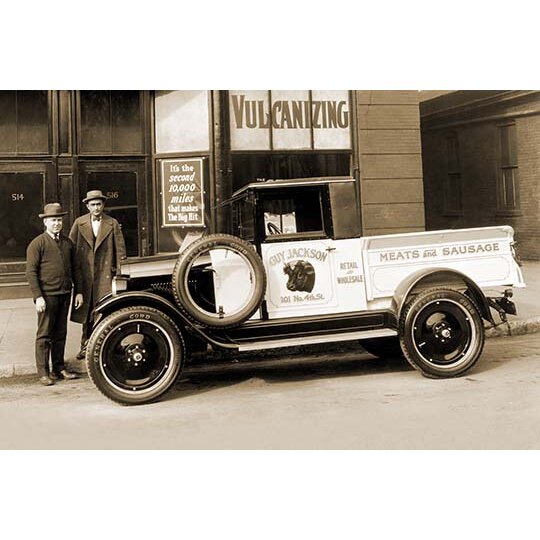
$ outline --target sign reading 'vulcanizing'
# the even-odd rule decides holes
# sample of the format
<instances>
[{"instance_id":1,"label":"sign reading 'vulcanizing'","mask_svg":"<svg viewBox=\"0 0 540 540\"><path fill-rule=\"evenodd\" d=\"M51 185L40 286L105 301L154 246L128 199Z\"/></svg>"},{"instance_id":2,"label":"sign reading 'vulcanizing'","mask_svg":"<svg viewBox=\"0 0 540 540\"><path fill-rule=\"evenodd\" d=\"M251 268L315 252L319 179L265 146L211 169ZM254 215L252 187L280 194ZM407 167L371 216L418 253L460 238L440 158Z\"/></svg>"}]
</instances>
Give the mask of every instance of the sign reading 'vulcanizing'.
<instances>
[{"instance_id":1,"label":"sign reading 'vulcanizing'","mask_svg":"<svg viewBox=\"0 0 540 540\"><path fill-rule=\"evenodd\" d=\"M304 150L351 149L349 92L342 90L311 90L274 90L270 91L252 90L234 90L229 92L229 101L231 146L232 150Z\"/></svg>"},{"instance_id":2,"label":"sign reading 'vulcanizing'","mask_svg":"<svg viewBox=\"0 0 540 540\"><path fill-rule=\"evenodd\" d=\"M162 160L161 165L161 187L162 209L162 227L191 226L204 226L204 205L203 160L198 157L193 159L184 159Z\"/></svg>"}]
</instances>

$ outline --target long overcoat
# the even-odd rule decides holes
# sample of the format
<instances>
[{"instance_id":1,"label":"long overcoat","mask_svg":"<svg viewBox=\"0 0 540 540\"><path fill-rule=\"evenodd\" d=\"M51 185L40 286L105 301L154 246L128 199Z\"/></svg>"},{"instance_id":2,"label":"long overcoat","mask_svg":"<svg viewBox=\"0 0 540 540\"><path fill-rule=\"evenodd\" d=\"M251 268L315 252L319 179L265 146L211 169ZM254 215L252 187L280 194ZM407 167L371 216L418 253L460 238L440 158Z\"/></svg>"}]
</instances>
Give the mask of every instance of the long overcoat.
<instances>
[{"instance_id":1,"label":"long overcoat","mask_svg":"<svg viewBox=\"0 0 540 540\"><path fill-rule=\"evenodd\" d=\"M71 309L71 320L80 323L85 323L89 309L93 309L100 298L111 292L111 282L113 277L120 268L120 261L126 257L125 241L119 223L114 218L102 213L102 220L97 238L94 239L90 214L85 214L74 221L69 237L75 245L77 259L80 265L83 286L82 291L84 302L80 309Z\"/></svg>"}]
</instances>

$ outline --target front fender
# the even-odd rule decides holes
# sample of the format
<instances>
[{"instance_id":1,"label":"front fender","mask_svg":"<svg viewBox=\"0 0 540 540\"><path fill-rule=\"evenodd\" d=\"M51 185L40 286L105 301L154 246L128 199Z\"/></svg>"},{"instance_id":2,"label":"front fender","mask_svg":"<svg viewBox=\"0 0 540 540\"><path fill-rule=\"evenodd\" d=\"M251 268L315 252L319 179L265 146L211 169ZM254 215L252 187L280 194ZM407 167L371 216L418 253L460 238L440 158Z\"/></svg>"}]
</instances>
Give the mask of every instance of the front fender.
<instances>
[{"instance_id":1,"label":"front fender","mask_svg":"<svg viewBox=\"0 0 540 540\"><path fill-rule=\"evenodd\" d=\"M495 322L491 314L488 302L483 292L480 288L471 278L456 270L440 267L442 268L428 268L420 270L412 274L402 281L397 288L393 298L393 307L399 320L401 313L406 302L410 295L416 291L440 286L457 289L462 288L466 289L469 295L476 303L483 318L495 325Z\"/></svg>"},{"instance_id":2,"label":"front fender","mask_svg":"<svg viewBox=\"0 0 540 540\"><path fill-rule=\"evenodd\" d=\"M114 295L110 295L102 299L95 308L94 313L94 320L96 324L102 318L117 310L130 306L144 305L158 309L173 319L177 325L188 329L200 339L216 347L223 349L237 349L237 345L233 345L219 341L211 337L202 329L196 325L187 317L170 301L157 294L146 291L129 291Z\"/></svg>"}]
</instances>

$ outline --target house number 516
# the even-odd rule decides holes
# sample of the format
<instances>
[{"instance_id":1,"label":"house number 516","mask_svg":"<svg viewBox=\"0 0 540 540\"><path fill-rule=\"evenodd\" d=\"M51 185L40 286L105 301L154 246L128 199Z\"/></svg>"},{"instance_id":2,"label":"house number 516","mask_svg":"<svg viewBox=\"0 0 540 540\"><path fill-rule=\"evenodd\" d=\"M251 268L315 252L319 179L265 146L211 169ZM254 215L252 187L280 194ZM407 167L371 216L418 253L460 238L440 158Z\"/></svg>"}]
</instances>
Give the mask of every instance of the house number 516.
<instances>
[{"instance_id":1,"label":"house number 516","mask_svg":"<svg viewBox=\"0 0 540 540\"><path fill-rule=\"evenodd\" d=\"M24 200L24 194L22 193L12 193L11 196L11 200L14 201L20 201Z\"/></svg>"}]
</instances>

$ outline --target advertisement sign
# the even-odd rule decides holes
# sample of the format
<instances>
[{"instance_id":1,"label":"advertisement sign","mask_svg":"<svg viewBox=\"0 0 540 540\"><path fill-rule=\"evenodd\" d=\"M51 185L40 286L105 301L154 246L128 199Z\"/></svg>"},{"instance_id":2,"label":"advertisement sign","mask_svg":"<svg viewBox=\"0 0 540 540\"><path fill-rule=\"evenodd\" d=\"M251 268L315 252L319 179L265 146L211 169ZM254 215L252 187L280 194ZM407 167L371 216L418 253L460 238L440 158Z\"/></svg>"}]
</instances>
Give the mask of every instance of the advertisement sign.
<instances>
[{"instance_id":1,"label":"advertisement sign","mask_svg":"<svg viewBox=\"0 0 540 540\"><path fill-rule=\"evenodd\" d=\"M192 158L190 159L173 159L161 161L161 185L162 213L162 227L196 226L204 227L204 195L203 158Z\"/></svg>"},{"instance_id":2,"label":"advertisement sign","mask_svg":"<svg viewBox=\"0 0 540 540\"><path fill-rule=\"evenodd\" d=\"M349 92L345 90L310 91L306 90L274 90L270 91L234 90L229 92L229 98L231 145L233 151L240 150L347 149L351 149Z\"/></svg>"}]
</instances>

